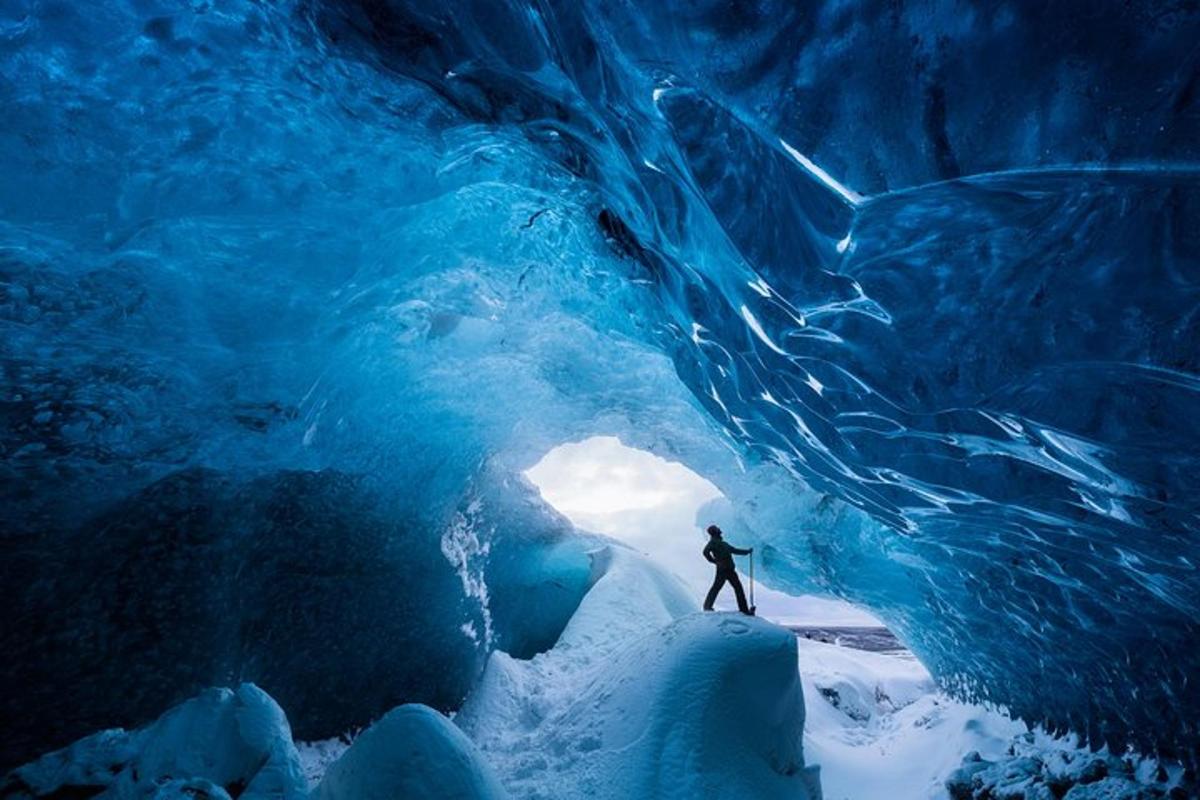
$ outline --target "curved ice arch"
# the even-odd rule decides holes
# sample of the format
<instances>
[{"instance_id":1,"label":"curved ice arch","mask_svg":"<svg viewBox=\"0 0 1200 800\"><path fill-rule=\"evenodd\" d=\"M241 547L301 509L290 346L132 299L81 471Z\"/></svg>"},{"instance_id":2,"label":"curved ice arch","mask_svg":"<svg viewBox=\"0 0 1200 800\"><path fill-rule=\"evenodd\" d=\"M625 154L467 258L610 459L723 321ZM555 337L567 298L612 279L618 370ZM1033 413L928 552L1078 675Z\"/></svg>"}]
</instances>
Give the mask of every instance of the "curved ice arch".
<instances>
[{"instance_id":1,"label":"curved ice arch","mask_svg":"<svg viewBox=\"0 0 1200 800\"><path fill-rule=\"evenodd\" d=\"M438 541L483 462L493 457L519 467L566 438L622 432L679 457L719 486L775 554L774 580L813 583L867 603L904 631L944 680L1092 735L1156 746L1195 739L1189 637L1194 638L1195 432L1187 426L1194 403L1195 182L1187 176L1005 175L884 194L956 175L1075 162L1169 164L1195 158L1195 88L1174 67L1191 50L1196 13L1150 2L1086 20L1064 11L882 12L873 5L806 10L786 2L733 15L715 6L576 4L531 13L525 5L311 2L193 9L107 4L102 14L18 4L5 9L2 96L14 122L3 134L4 348L3 506L11 592L27 588L21 567L63 547L103 511L181 470L214 469L251 480L284 469L387 476L385 490L418 488ZM970 286L993 302L980 262L1010 276L1023 262L1027 234L1036 274L1076 258L1091 268L1068 295L1025 284L993 305L1018 311L968 337L981 354L953 376L961 354L930 345L930 322L972 332ZM1095 337L1071 337L1072 367L992 348L1074 324L1060 313L1067 299L1100 311ZM800 159L786 170L792 150L868 198L850 216ZM757 236L752 221L772 196L798 236ZM1011 357L1025 373L1004 387L987 371ZM1088 397L1062 408L1081 394L1130 398L1098 418ZM1148 293L1129 283L1137 262L1156 266ZM1115 117L1087 98L1093 85L1128 112ZM723 433L682 400L676 372ZM1131 233L1135 258L1111 252L1120 233ZM963 457L989 466L979 474L945 467ZM1019 308L1040 298L1061 310L1054 316ZM1073 239L1069 221L1095 234L1095 246ZM950 279L913 292L910 275ZM982 68L1006 78L975 92ZM990 653L1001 629L1020 644Z\"/></svg>"}]
</instances>

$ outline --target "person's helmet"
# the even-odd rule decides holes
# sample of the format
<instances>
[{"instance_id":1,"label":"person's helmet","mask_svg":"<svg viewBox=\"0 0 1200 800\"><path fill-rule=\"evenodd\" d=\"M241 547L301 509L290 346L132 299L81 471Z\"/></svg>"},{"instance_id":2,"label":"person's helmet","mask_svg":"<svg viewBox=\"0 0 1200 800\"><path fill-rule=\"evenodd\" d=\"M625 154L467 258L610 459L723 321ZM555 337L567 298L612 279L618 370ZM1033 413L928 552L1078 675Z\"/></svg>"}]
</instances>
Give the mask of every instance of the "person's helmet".
<instances>
[{"instance_id":1,"label":"person's helmet","mask_svg":"<svg viewBox=\"0 0 1200 800\"><path fill-rule=\"evenodd\" d=\"M722 531L716 524L708 526L706 530L710 536L722 536Z\"/></svg>"}]
</instances>

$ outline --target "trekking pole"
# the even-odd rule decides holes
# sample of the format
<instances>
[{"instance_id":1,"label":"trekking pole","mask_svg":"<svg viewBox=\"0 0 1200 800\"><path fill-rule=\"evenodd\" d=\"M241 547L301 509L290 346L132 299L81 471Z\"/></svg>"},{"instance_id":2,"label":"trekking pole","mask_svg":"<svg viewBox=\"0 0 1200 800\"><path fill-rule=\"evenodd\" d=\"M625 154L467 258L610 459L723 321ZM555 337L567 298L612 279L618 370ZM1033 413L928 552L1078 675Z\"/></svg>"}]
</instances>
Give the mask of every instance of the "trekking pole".
<instances>
[{"instance_id":1,"label":"trekking pole","mask_svg":"<svg viewBox=\"0 0 1200 800\"><path fill-rule=\"evenodd\" d=\"M754 574L754 551L752 549L750 555L750 607L751 615L756 615L756 606L754 596L754 589L755 585Z\"/></svg>"}]
</instances>

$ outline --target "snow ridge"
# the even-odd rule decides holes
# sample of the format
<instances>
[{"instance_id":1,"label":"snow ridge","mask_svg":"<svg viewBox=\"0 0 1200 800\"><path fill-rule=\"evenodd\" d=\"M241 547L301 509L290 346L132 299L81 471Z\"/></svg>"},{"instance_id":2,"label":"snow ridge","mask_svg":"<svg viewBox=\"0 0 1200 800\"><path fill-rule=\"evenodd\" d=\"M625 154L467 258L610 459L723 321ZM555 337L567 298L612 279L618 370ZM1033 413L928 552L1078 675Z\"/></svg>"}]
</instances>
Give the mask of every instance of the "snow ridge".
<instances>
[{"instance_id":1,"label":"snow ridge","mask_svg":"<svg viewBox=\"0 0 1200 800\"><path fill-rule=\"evenodd\" d=\"M723 613L702 614L677 580L625 548L613 544L592 553L595 583L554 648L526 662L496 652L478 685L455 720L474 739L513 797L534 800L554 798L792 798L821 800L817 768L805 766L802 749L804 701L796 665L796 642L791 633L764 620Z\"/></svg>"}]
</instances>

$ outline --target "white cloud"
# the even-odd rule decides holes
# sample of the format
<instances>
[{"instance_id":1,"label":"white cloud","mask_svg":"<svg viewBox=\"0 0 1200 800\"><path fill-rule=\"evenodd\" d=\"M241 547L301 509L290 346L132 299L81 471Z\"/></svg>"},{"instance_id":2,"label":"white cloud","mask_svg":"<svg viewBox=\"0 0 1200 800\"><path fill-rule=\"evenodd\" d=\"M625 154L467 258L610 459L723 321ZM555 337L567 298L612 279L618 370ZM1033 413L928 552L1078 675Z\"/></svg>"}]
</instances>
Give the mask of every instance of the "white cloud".
<instances>
[{"instance_id":1,"label":"white cloud","mask_svg":"<svg viewBox=\"0 0 1200 800\"><path fill-rule=\"evenodd\" d=\"M554 449L526 473L549 503L569 517L574 513L593 515L618 513L634 509L651 510L698 499L703 502L721 495L716 487L680 464L662 459L649 453L624 446L614 437L594 437L583 442L566 444Z\"/></svg>"}]
</instances>

